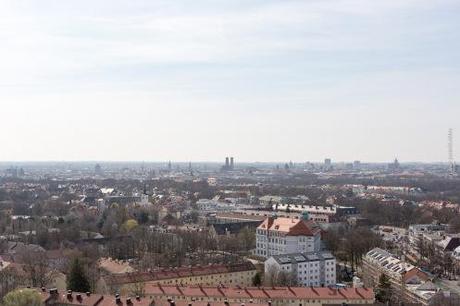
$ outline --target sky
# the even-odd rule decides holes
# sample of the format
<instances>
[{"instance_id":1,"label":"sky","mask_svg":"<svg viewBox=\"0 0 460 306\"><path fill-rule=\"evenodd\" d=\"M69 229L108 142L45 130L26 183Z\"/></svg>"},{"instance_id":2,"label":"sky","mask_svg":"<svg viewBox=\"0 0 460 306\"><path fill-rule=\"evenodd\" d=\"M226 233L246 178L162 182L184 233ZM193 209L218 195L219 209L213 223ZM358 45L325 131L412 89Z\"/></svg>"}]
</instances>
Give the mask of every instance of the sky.
<instances>
[{"instance_id":1,"label":"sky","mask_svg":"<svg viewBox=\"0 0 460 306\"><path fill-rule=\"evenodd\" d=\"M0 161L76 161L80 160L141 161L218 161L233 155L237 161L320 161L327 157L337 161L384 162L397 158L401 161L447 161L447 129L454 128L454 149L460 159L460 9L459 0L300 0L39 0L0 0Z\"/></svg>"}]
</instances>

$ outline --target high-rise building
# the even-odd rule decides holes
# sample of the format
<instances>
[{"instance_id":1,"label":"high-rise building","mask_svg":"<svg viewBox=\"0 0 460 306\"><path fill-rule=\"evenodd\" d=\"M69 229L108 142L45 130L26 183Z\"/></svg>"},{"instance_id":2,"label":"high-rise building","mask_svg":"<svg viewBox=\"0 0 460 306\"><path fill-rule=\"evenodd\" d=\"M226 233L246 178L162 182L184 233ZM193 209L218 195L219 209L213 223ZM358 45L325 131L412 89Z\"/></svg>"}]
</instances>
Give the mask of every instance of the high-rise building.
<instances>
[{"instance_id":1,"label":"high-rise building","mask_svg":"<svg viewBox=\"0 0 460 306\"><path fill-rule=\"evenodd\" d=\"M230 160L230 169L233 170L234 168L234 157L231 157Z\"/></svg>"},{"instance_id":2,"label":"high-rise building","mask_svg":"<svg viewBox=\"0 0 460 306\"><path fill-rule=\"evenodd\" d=\"M324 161L324 166L326 170L330 170L332 167L332 160L330 158L326 158Z\"/></svg>"},{"instance_id":3,"label":"high-rise building","mask_svg":"<svg viewBox=\"0 0 460 306\"><path fill-rule=\"evenodd\" d=\"M451 127L448 132L448 148L449 170L449 174L452 176L454 176L456 172L456 168L454 159L453 146L453 130Z\"/></svg>"},{"instance_id":4,"label":"high-rise building","mask_svg":"<svg viewBox=\"0 0 460 306\"><path fill-rule=\"evenodd\" d=\"M95 174L97 175L101 175L103 174L101 165L100 164L96 164L95 169Z\"/></svg>"},{"instance_id":5,"label":"high-rise building","mask_svg":"<svg viewBox=\"0 0 460 306\"><path fill-rule=\"evenodd\" d=\"M355 160L353 163L353 169L355 169L359 170L361 167L361 162L359 160Z\"/></svg>"},{"instance_id":6,"label":"high-rise building","mask_svg":"<svg viewBox=\"0 0 460 306\"><path fill-rule=\"evenodd\" d=\"M396 171L400 169L400 165L398 160L396 157L393 163L392 163L388 165L388 169L391 171Z\"/></svg>"}]
</instances>

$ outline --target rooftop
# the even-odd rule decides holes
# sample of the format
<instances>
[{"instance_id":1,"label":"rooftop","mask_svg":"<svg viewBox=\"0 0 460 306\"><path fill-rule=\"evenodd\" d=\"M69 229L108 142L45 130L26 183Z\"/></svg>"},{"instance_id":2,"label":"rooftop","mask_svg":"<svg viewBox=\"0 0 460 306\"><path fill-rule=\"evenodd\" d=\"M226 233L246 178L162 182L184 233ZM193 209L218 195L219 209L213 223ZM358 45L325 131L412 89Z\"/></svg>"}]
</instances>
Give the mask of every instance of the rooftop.
<instances>
[{"instance_id":1,"label":"rooftop","mask_svg":"<svg viewBox=\"0 0 460 306\"><path fill-rule=\"evenodd\" d=\"M298 299L325 300L341 300L346 299L351 301L356 300L374 300L374 290L366 288L349 288L341 289L305 287L254 287L242 288L236 287L230 288L221 286L217 287L187 286L165 286L156 284L146 286L145 291L147 295L156 296L167 296L172 298L180 296L186 296L198 298L224 298L259 299L265 299L270 300L292 298Z\"/></svg>"},{"instance_id":2,"label":"rooftop","mask_svg":"<svg viewBox=\"0 0 460 306\"><path fill-rule=\"evenodd\" d=\"M323 252L316 252L302 253L298 253L278 255L273 256L274 259L280 264L286 264L306 262L316 261L323 260L331 260L336 258L329 252L325 251Z\"/></svg>"},{"instance_id":3,"label":"rooftop","mask_svg":"<svg viewBox=\"0 0 460 306\"><path fill-rule=\"evenodd\" d=\"M302 219L286 218L272 218L268 217L258 228L260 229L281 232L291 236L314 236L320 233L320 229L314 221L306 221Z\"/></svg>"}]
</instances>

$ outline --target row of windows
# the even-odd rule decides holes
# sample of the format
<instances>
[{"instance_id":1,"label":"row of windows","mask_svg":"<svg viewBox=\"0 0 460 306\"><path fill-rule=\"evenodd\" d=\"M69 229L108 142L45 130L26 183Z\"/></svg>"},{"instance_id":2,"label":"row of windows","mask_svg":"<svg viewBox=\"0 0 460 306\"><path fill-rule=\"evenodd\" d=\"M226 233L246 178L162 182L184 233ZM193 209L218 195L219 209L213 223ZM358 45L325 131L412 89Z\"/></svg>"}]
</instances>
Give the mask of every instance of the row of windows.
<instances>
[{"instance_id":1,"label":"row of windows","mask_svg":"<svg viewBox=\"0 0 460 306\"><path fill-rule=\"evenodd\" d=\"M295 300L284 299L280 300L275 301L283 304L281 305L299 303L299 305L303 305L302 303L308 304L313 303L327 304L331 300L307 300L309 299L303 300L299 299ZM227 301L229 300L226 298L199 297L190 299L190 296L175 296L174 299L177 300L184 300L191 301L189 300L198 301L211 301L218 302ZM235 299L231 298L229 302L243 303L249 301L246 299ZM344 302L352 302L356 304L365 304L370 301L362 300L353 301L347 300ZM267 301L263 299L250 299L255 303L264 303ZM312 285L313 286L319 286L319 283L315 282L317 283L308 284L308 286ZM162 296L163 300L164 300L168 297Z\"/></svg>"}]
</instances>

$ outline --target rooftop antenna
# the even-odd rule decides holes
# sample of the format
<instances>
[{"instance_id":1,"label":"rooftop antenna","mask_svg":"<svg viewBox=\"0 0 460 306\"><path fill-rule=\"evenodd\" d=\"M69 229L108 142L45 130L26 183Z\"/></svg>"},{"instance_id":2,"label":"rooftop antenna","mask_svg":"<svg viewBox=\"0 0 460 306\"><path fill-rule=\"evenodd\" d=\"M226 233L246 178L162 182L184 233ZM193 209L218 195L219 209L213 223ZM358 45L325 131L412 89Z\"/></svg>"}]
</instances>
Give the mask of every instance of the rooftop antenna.
<instances>
[{"instance_id":1,"label":"rooftop antenna","mask_svg":"<svg viewBox=\"0 0 460 306\"><path fill-rule=\"evenodd\" d=\"M451 128L449 128L448 133L448 150L449 168L449 172L450 176L454 176L455 174L455 166L453 150L453 129Z\"/></svg>"}]
</instances>

